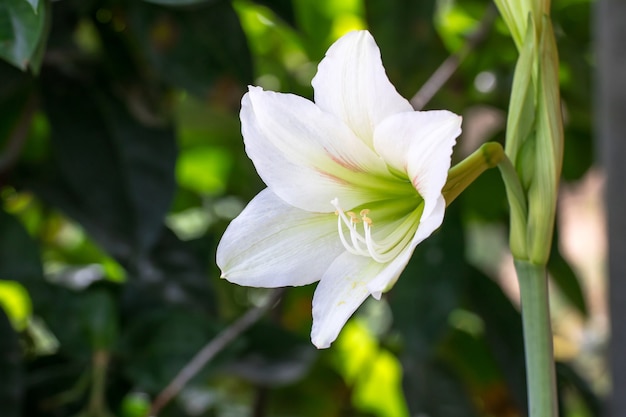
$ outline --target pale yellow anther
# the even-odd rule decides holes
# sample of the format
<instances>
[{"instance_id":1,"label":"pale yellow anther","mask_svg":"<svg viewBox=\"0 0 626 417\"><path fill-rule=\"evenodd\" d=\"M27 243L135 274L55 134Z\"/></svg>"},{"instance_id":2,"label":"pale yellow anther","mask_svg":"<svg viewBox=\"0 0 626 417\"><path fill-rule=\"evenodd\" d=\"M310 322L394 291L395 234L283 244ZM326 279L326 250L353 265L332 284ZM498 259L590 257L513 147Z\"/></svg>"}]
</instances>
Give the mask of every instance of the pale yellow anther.
<instances>
[{"instance_id":1,"label":"pale yellow anther","mask_svg":"<svg viewBox=\"0 0 626 417\"><path fill-rule=\"evenodd\" d=\"M361 221L355 213L350 211L350 212L345 213L349 216L352 223L358 223Z\"/></svg>"},{"instance_id":2,"label":"pale yellow anther","mask_svg":"<svg viewBox=\"0 0 626 417\"><path fill-rule=\"evenodd\" d=\"M368 225L371 226L373 222L367 215L371 212L370 211L369 209L364 209L360 211L361 220Z\"/></svg>"}]
</instances>

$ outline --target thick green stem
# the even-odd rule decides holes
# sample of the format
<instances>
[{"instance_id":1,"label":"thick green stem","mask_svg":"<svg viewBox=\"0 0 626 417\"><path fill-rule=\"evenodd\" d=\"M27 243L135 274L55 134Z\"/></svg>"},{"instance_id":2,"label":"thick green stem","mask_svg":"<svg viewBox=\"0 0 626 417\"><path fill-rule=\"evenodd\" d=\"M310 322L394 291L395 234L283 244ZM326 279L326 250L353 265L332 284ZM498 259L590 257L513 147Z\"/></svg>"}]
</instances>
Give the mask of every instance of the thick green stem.
<instances>
[{"instance_id":1,"label":"thick green stem","mask_svg":"<svg viewBox=\"0 0 626 417\"><path fill-rule=\"evenodd\" d=\"M528 262L516 260L515 264L520 288L525 346L529 412L529 417L557 417L557 406L556 383L553 353L553 348L548 295L547 277L545 267L532 264Z\"/></svg>"}]
</instances>

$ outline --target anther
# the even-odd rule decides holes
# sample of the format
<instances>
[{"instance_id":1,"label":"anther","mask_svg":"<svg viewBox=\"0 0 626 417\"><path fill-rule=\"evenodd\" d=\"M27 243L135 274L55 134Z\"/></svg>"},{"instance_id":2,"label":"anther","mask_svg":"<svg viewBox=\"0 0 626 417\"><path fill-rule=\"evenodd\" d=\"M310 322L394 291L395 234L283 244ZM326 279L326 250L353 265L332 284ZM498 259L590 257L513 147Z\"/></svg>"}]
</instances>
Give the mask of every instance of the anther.
<instances>
[{"instance_id":1,"label":"anther","mask_svg":"<svg viewBox=\"0 0 626 417\"><path fill-rule=\"evenodd\" d=\"M355 213L351 211L345 213L349 216L352 223L358 223L361 221Z\"/></svg>"}]
</instances>

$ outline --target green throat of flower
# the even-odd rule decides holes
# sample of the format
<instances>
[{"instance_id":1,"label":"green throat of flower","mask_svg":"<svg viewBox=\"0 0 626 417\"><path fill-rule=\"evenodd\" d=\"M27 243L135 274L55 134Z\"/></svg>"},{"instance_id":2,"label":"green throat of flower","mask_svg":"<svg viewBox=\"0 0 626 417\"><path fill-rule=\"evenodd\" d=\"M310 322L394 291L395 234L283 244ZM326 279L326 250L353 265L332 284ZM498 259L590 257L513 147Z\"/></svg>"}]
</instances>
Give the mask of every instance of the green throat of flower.
<instances>
[{"instance_id":1,"label":"green throat of flower","mask_svg":"<svg viewBox=\"0 0 626 417\"><path fill-rule=\"evenodd\" d=\"M379 263L387 263L396 258L411 241L419 224L423 207L422 203L408 212L400 210L394 220L381 219L380 232L374 237L374 217L370 217L371 210L367 208L360 209L358 216L354 211L345 211L340 207L339 199L335 198L330 202L336 209L338 235L343 245L348 252L356 255L368 257ZM387 234L381 237L386 231Z\"/></svg>"}]
</instances>

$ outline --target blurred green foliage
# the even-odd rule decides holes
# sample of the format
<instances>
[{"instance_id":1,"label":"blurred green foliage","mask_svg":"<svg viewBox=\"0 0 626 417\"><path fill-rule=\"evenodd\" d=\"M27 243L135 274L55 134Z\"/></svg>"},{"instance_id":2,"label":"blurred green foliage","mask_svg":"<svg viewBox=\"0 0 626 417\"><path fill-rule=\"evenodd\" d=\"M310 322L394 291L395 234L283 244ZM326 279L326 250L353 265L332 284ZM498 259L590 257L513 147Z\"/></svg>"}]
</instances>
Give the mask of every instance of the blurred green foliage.
<instances>
[{"instance_id":1,"label":"blurred green foliage","mask_svg":"<svg viewBox=\"0 0 626 417\"><path fill-rule=\"evenodd\" d=\"M238 287L221 281L213 259L217 241L227 224L263 186L245 154L239 130L239 101L248 84L312 97L310 81L326 48L347 30L369 28L379 44L389 77L403 95L410 98L448 56L461 49L490 6L488 0L233 0L0 0L0 313L0 415L5 416L142 416L151 401L200 348L244 311L264 300L265 291ZM185 416L520 416L525 414L524 355L519 311L492 278L503 248L482 238L490 229L505 237L507 220L506 197L496 171L485 174L449 209L442 229L420 246L401 279L383 302L366 302L329 351L315 351L309 341L312 287L290 289L272 313L217 356L160 415ZM553 13L561 56L561 83L566 119L565 181L580 179L592 164L590 0L556 0ZM486 38L468 57L428 107L449 109L469 116L473 108L506 111L516 51L501 21L497 19ZM600 416L599 400L577 368L565 362L558 366L563 416ZM588 314L583 289L573 269L561 255L555 242L549 267L555 286L583 319ZM487 140L502 140L502 124L476 135L462 137L455 159ZM476 235L485 247L476 250Z\"/></svg>"}]
</instances>

